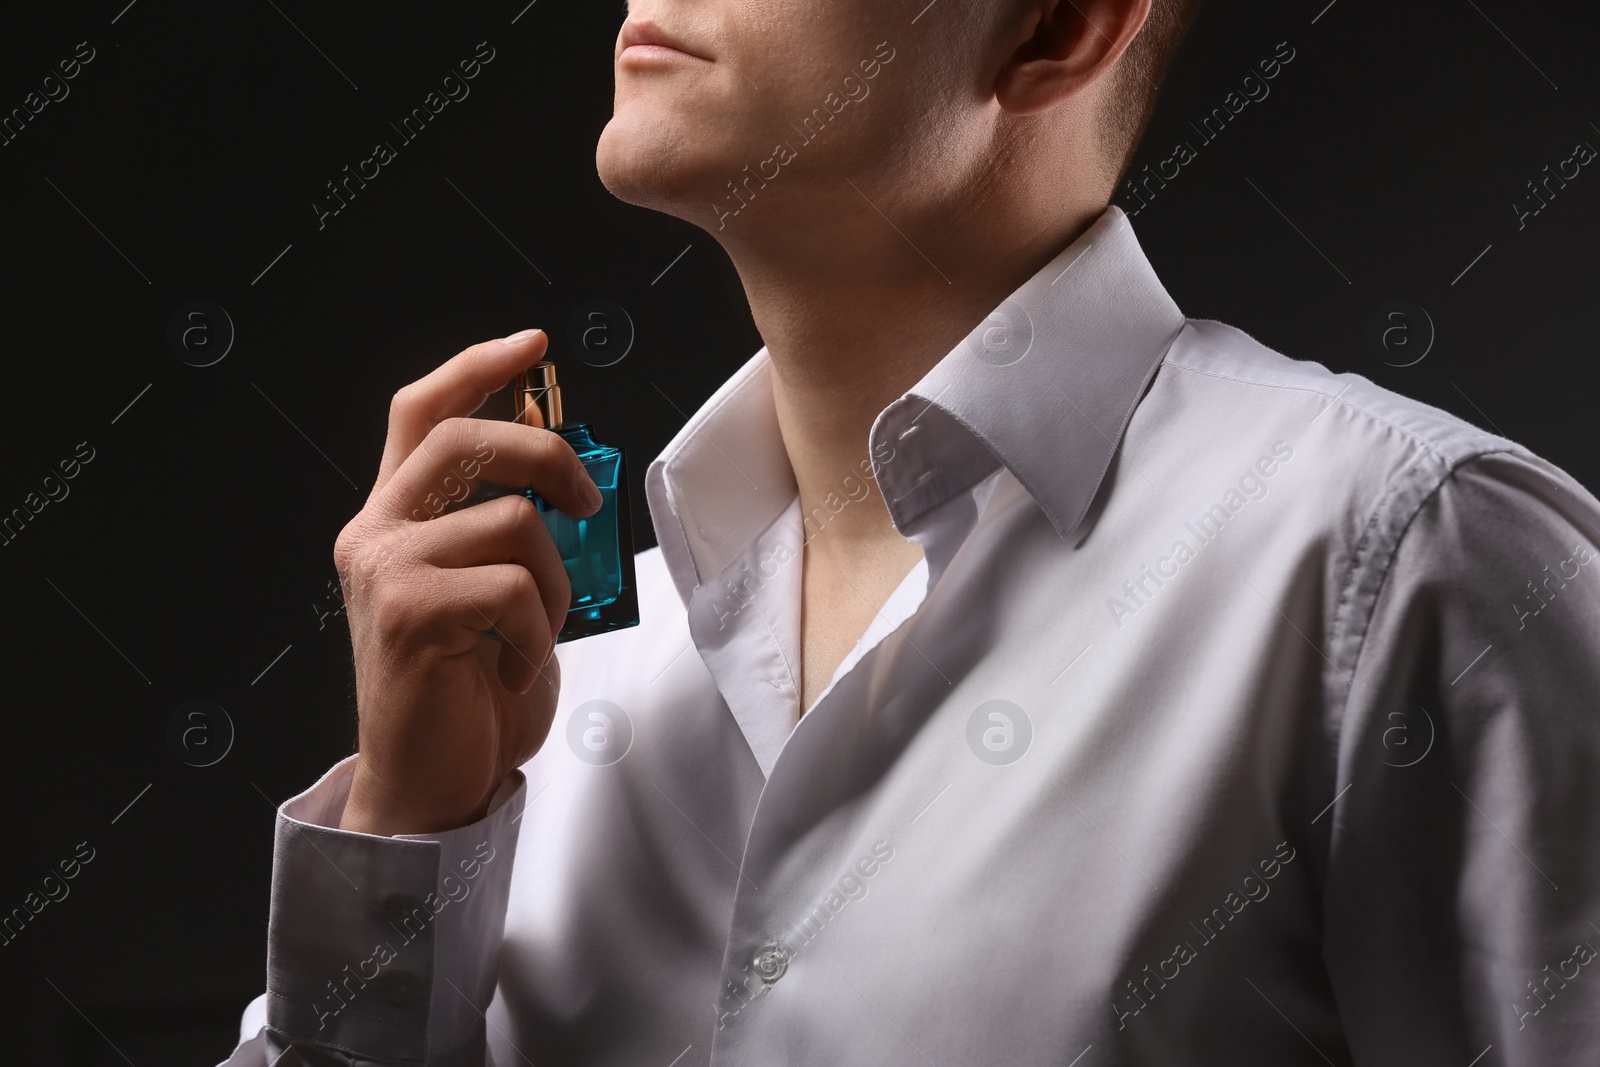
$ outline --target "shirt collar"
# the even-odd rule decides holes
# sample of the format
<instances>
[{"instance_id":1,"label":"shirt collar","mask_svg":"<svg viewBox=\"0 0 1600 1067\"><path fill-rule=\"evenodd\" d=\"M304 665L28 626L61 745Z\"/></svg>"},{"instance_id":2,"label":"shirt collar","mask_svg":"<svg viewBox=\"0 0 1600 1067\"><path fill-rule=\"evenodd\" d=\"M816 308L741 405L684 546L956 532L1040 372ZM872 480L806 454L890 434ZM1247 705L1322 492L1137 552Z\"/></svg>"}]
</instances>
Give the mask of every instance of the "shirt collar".
<instances>
[{"instance_id":1,"label":"shirt collar","mask_svg":"<svg viewBox=\"0 0 1600 1067\"><path fill-rule=\"evenodd\" d=\"M1003 466L1027 489L1063 539L1081 524L1118 449L1125 427L1162 358L1186 320L1154 274L1122 209L1112 205L1079 237L1005 301L913 387L879 414L869 439L873 468L897 529L909 537L927 514ZM647 469L646 496L665 563L685 604L697 586L712 580L785 511L796 493L796 482L778 428L767 349L763 348L714 393Z\"/></svg>"}]
</instances>

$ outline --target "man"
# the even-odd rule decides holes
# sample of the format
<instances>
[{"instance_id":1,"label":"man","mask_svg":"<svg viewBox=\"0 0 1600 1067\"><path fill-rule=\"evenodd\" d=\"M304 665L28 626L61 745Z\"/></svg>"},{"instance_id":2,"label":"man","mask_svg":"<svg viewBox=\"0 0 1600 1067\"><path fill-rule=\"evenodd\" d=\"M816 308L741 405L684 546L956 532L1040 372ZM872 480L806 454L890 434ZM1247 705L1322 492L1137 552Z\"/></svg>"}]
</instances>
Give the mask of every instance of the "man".
<instances>
[{"instance_id":1,"label":"man","mask_svg":"<svg viewBox=\"0 0 1600 1067\"><path fill-rule=\"evenodd\" d=\"M550 433L470 414L547 347L539 332L475 345L396 396L374 493L338 539L357 668L360 750L280 811L266 993L247 1010L233 1064L1120 1064L1558 1064L1591 1062L1600 1041L1597 728L1600 504L1560 470L1515 444L1352 376L1284 358L1222 324L1186 320L1160 286L1111 195L1191 12L1187 0L839 0L826 6L735 0L637 3L618 39L616 111L598 146L600 176L618 196L704 225L736 263L766 345L698 411L645 475L659 547L637 557L641 626L551 648L569 599L561 562L527 503L513 495L416 522L415 506L466 459L494 450L479 477L537 491L580 517L596 506L573 452Z\"/></svg>"}]
</instances>

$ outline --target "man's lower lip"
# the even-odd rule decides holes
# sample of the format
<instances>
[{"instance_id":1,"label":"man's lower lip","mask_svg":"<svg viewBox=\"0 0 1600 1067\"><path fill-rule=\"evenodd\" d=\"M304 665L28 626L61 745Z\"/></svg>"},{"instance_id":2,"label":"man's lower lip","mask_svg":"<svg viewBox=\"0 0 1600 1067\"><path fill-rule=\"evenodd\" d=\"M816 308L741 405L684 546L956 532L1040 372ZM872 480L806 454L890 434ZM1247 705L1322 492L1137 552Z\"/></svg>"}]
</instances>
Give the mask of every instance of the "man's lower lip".
<instances>
[{"instance_id":1,"label":"man's lower lip","mask_svg":"<svg viewBox=\"0 0 1600 1067\"><path fill-rule=\"evenodd\" d=\"M619 61L623 59L631 59L637 61L665 60L676 59L692 59L697 58L679 50L668 46L653 44L636 44L625 48L619 57Z\"/></svg>"}]
</instances>

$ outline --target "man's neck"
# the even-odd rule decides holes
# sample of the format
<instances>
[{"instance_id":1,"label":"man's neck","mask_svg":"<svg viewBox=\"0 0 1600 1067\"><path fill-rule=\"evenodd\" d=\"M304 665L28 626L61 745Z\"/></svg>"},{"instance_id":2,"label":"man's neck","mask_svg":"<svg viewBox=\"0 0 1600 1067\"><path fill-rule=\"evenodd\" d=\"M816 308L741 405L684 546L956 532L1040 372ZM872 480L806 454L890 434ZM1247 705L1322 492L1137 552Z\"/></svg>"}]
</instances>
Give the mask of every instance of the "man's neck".
<instances>
[{"instance_id":1,"label":"man's neck","mask_svg":"<svg viewBox=\"0 0 1600 1067\"><path fill-rule=\"evenodd\" d=\"M855 230L874 235L852 249L843 243L821 264L804 256L758 255L748 248L731 249L773 368L773 388L780 429L797 482L803 515L810 515L832 495L847 499L869 455L869 433L877 414L916 383L990 312L1092 224L1104 207L1093 203L1051 219L1006 218L968 218L966 233L958 223L937 234L918 234L915 247L870 209ZM829 515L828 536L808 542L807 551L845 560L886 540L899 540L880 494L876 492Z\"/></svg>"}]
</instances>

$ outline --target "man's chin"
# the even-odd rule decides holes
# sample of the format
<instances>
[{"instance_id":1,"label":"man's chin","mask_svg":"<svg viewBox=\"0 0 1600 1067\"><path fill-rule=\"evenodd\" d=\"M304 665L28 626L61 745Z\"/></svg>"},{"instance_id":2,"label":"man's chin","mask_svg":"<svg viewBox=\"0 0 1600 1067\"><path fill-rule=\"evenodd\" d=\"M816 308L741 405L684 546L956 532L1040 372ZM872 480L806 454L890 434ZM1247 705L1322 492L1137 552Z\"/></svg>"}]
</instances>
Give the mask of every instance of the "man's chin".
<instances>
[{"instance_id":1,"label":"man's chin","mask_svg":"<svg viewBox=\"0 0 1600 1067\"><path fill-rule=\"evenodd\" d=\"M714 171L702 160L687 158L686 146L681 140L660 129L646 132L619 126L614 118L601 135L596 152L597 173L603 185L617 198L631 204L685 218L698 206L701 212L714 196L715 181L706 175Z\"/></svg>"}]
</instances>

